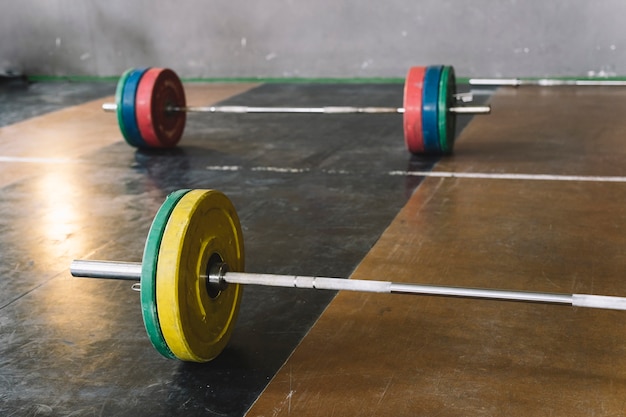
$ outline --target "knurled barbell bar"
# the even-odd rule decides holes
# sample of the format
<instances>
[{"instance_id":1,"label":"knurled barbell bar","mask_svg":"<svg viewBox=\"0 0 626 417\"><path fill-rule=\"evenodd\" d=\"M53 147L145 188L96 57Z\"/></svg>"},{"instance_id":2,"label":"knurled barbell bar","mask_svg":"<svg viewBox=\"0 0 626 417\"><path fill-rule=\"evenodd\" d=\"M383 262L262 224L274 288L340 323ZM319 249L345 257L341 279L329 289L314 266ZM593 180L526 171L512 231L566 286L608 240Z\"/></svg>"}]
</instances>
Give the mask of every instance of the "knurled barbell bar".
<instances>
[{"instance_id":1,"label":"knurled barbell bar","mask_svg":"<svg viewBox=\"0 0 626 417\"><path fill-rule=\"evenodd\" d=\"M429 295L559 304L595 308L626 310L626 298L585 294L565 294L439 286L371 280L362 280L304 276L243 273L244 249L242 232L237 214L230 200L221 192L214 190L178 190L169 195L155 216L146 241L142 263L78 260L72 262L70 269L72 276L81 277L140 280L140 293L143 321L151 343L164 357L196 362L206 362L216 357L225 347L231 335L240 305L243 284L315 289Z\"/></svg>"},{"instance_id":2,"label":"knurled barbell bar","mask_svg":"<svg viewBox=\"0 0 626 417\"><path fill-rule=\"evenodd\" d=\"M127 143L134 147L149 148L175 147L183 133L187 112L232 113L264 113L377 114L402 113L404 120L404 136L407 149L414 154L444 154L452 152L454 143L456 114L486 114L490 112L490 106L455 106L457 96L455 75L452 66L430 66L426 67L412 67L407 74L404 91L404 107L363 107L341 106L313 107L259 107L237 106L187 106L183 86L178 76L171 69L157 68L128 69L120 78L117 85L114 103L103 103L103 110L117 113L118 124Z\"/></svg>"}]
</instances>

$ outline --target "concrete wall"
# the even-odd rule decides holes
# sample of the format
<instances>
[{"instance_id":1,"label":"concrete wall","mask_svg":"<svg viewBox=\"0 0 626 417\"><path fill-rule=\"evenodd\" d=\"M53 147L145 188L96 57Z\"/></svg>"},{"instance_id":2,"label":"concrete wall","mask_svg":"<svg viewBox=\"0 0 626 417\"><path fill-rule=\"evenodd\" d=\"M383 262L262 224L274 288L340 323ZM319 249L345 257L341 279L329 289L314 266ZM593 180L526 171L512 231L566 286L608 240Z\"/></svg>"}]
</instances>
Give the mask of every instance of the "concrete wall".
<instances>
[{"instance_id":1,"label":"concrete wall","mask_svg":"<svg viewBox=\"0 0 626 417\"><path fill-rule=\"evenodd\" d=\"M169 66L185 77L403 77L409 65L442 63L454 65L459 76L626 75L626 3L622 0L534 0L380 0L376 1L340 0L29 0L13 1L5 0L0 9L0 71L13 70L28 74L114 76L132 66Z\"/></svg>"}]
</instances>

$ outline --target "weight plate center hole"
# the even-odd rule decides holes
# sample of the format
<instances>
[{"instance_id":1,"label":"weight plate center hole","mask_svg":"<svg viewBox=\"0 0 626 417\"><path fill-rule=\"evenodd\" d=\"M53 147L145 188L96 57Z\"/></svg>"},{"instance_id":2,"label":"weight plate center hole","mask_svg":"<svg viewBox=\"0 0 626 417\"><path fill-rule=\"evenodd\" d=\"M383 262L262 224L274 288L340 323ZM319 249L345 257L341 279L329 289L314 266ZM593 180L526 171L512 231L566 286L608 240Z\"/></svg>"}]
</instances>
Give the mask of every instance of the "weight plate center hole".
<instances>
[{"instance_id":1,"label":"weight plate center hole","mask_svg":"<svg viewBox=\"0 0 626 417\"><path fill-rule=\"evenodd\" d=\"M208 295L212 299L218 298L222 291L226 289L228 285L222 278L219 282L215 282L208 277L222 277L224 273L228 271L228 266L223 259L218 253L213 253L210 257L208 261L205 273L206 275L205 284Z\"/></svg>"}]
</instances>

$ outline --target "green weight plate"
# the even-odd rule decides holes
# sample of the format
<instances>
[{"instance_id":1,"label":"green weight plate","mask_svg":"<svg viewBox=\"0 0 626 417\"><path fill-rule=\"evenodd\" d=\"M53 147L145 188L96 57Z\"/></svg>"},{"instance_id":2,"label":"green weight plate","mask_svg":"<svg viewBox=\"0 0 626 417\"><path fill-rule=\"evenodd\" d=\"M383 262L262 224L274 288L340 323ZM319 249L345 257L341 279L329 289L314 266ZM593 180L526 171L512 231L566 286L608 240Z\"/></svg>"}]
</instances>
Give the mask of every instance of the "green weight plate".
<instances>
[{"instance_id":1,"label":"green weight plate","mask_svg":"<svg viewBox=\"0 0 626 417\"><path fill-rule=\"evenodd\" d=\"M450 66L444 66L440 80L438 102L438 128L441 153L451 153L453 149L455 137L456 119L456 115L448 110L454 105L454 99L456 92L456 83L454 69Z\"/></svg>"},{"instance_id":2,"label":"green weight plate","mask_svg":"<svg viewBox=\"0 0 626 417\"><path fill-rule=\"evenodd\" d=\"M175 357L169 348L163 336L158 317L156 301L156 276L158 256L162 238L164 231L170 216L174 208L180 199L191 190L186 189L173 192L169 195L158 211L152 223L145 245L142 263L141 284L141 303L143 320L146 331L152 344L159 353L168 358L175 359Z\"/></svg>"},{"instance_id":3,"label":"green weight plate","mask_svg":"<svg viewBox=\"0 0 626 417\"><path fill-rule=\"evenodd\" d=\"M134 69L130 68L123 73L119 79L116 88L115 97L116 107L117 105L116 114L119 128L124 138L126 138L128 134L123 119L122 115L122 111L123 105L122 106L124 87L128 78Z\"/></svg>"}]
</instances>

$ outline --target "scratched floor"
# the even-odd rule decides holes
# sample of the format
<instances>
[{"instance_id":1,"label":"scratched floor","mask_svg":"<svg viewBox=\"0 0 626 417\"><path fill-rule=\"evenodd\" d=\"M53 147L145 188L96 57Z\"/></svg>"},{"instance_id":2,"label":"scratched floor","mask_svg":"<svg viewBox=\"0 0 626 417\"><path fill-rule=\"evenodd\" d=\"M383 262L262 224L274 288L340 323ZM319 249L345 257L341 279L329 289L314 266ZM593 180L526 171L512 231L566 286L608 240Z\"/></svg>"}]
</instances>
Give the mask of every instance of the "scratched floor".
<instances>
[{"instance_id":1,"label":"scratched floor","mask_svg":"<svg viewBox=\"0 0 626 417\"><path fill-rule=\"evenodd\" d=\"M354 270L418 185L421 179L388 174L393 171L430 170L435 160L409 157L403 146L401 116L237 115L191 116L179 149L153 152L132 150L120 139L79 155L47 160L27 144L45 133L49 142L80 141L99 142L80 103L113 94L114 84L46 83L30 84L14 81L0 84L0 129L0 149L5 175L0 194L0 416L71 416L244 415L332 298L334 293L256 288L245 292L237 327L227 350L215 361L202 365L181 363L160 357L151 347L143 329L138 296L126 282L70 278L68 269L71 259L82 258L140 261L145 237L156 210L169 192L182 188L216 188L226 193L235 203L244 229L247 271L347 276ZM263 85L226 101L231 104L315 106L326 105L401 106L402 85ZM55 135L50 121L59 109L72 112L75 106L78 115L63 122L72 132ZM111 114L103 123L116 124ZM28 160L32 153L40 159ZM7 177L18 169L19 175Z\"/></svg>"},{"instance_id":2,"label":"scratched floor","mask_svg":"<svg viewBox=\"0 0 626 417\"><path fill-rule=\"evenodd\" d=\"M626 298L626 215L623 207L626 200L626 118L626 90L622 88L501 88L490 99L492 115L473 119L460 136L454 155L438 162L354 272L351 278L393 277L393 281L473 288L495 288L546 293L609 295L621 297L622 309ZM460 416L624 416L626 411L626 352L624 311L529 303L357 293L348 291L338 294L249 411L248 416ZM613 307L613 302L600 302L598 306Z\"/></svg>"}]
</instances>

